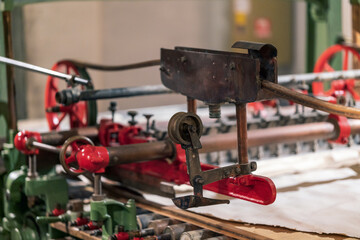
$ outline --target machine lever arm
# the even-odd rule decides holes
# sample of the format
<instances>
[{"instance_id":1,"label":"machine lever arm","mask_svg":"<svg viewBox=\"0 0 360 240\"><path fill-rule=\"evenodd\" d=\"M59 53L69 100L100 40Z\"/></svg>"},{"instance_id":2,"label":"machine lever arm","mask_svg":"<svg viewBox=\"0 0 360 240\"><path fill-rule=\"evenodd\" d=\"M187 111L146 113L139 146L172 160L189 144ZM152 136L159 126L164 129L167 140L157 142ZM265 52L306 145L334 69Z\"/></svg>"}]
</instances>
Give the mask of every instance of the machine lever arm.
<instances>
[{"instance_id":1,"label":"machine lever arm","mask_svg":"<svg viewBox=\"0 0 360 240\"><path fill-rule=\"evenodd\" d=\"M48 69L34 65L20 61L0 56L0 63L3 63L21 68L51 76L65 80L66 82L70 82L72 81L79 84L86 85L89 83L89 80L84 79L79 77L68 74L63 73Z\"/></svg>"}]
</instances>

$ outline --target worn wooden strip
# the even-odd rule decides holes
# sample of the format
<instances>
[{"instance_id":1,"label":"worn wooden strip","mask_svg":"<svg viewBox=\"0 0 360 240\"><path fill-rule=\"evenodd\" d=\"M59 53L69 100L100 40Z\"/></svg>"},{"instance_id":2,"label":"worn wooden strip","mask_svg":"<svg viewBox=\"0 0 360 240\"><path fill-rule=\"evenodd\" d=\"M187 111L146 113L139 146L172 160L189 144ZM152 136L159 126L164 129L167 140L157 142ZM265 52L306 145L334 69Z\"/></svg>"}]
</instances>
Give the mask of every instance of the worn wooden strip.
<instances>
[{"instance_id":1,"label":"worn wooden strip","mask_svg":"<svg viewBox=\"0 0 360 240\"><path fill-rule=\"evenodd\" d=\"M51 227L63 232L67 233L70 235L80 239L93 240L97 240L102 239L99 237L91 236L91 235L83 231L79 231L77 228L69 226L66 229L66 225L64 223L58 222L56 223L51 223L50 225Z\"/></svg>"}]
</instances>

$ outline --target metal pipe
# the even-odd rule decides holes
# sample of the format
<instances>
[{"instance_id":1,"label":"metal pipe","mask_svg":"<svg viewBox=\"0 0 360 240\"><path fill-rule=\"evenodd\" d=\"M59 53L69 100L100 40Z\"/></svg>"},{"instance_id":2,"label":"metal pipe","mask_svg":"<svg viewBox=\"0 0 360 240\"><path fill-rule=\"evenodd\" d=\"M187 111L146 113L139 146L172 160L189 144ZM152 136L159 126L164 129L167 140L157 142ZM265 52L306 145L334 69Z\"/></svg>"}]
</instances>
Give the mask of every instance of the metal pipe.
<instances>
[{"instance_id":1,"label":"metal pipe","mask_svg":"<svg viewBox=\"0 0 360 240\"><path fill-rule=\"evenodd\" d=\"M93 141L97 139L98 137L99 132L98 127L93 126L95 127L89 127L83 128L73 129L66 131L54 131L40 134L42 143L50 145L57 146L61 145L69 138L76 135L85 136L89 138Z\"/></svg>"},{"instance_id":2,"label":"metal pipe","mask_svg":"<svg viewBox=\"0 0 360 240\"><path fill-rule=\"evenodd\" d=\"M176 149L173 143L168 140L163 141L136 144L124 145L117 147L108 147L109 157L109 166L115 166L113 165L132 163L160 159L168 158L173 159L176 155Z\"/></svg>"},{"instance_id":3,"label":"metal pipe","mask_svg":"<svg viewBox=\"0 0 360 240\"><path fill-rule=\"evenodd\" d=\"M311 108L316 109L330 113L351 118L360 119L360 109L353 108L331 103L294 91L289 89L285 87L266 80L261 80L262 88L263 88L275 96L280 97Z\"/></svg>"},{"instance_id":4,"label":"metal pipe","mask_svg":"<svg viewBox=\"0 0 360 240\"><path fill-rule=\"evenodd\" d=\"M317 139L335 139L338 135L333 124L329 122L321 122L317 123L309 123L298 125L294 125L262 129L248 130L248 147L253 147L271 144L286 143L294 143L300 141L309 141ZM224 134L210 135L202 137L201 141L203 148L198 150L201 153L213 152L233 149L237 149L237 133L233 132ZM353 134L360 133L360 120L349 121Z\"/></svg>"},{"instance_id":5,"label":"metal pipe","mask_svg":"<svg viewBox=\"0 0 360 240\"><path fill-rule=\"evenodd\" d=\"M13 59L0 56L0 63L4 63L7 64L21 68L35 72L41 73L43 74L52 76L57 78L66 80L67 82L69 81L73 81L77 83L85 85L89 83L89 80L84 79L79 77L68 74L63 73L37 66L23 62L19 61Z\"/></svg>"}]
</instances>

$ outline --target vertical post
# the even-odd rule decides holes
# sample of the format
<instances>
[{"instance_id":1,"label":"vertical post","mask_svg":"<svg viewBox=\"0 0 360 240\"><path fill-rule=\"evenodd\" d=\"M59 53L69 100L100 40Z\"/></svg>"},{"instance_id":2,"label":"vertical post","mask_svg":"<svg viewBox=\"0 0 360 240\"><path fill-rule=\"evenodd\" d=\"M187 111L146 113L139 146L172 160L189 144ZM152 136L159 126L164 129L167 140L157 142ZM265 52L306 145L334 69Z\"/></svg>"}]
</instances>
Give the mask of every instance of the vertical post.
<instances>
[{"instance_id":1,"label":"vertical post","mask_svg":"<svg viewBox=\"0 0 360 240\"><path fill-rule=\"evenodd\" d=\"M246 107L246 103L239 103L241 104L236 104L236 110L237 130L237 138L238 156L238 160L239 164L245 164L249 163L248 157L247 146L247 122Z\"/></svg>"},{"instance_id":2,"label":"vertical post","mask_svg":"<svg viewBox=\"0 0 360 240\"><path fill-rule=\"evenodd\" d=\"M190 97L187 97L187 110L188 112L196 114L196 108L197 108L196 104L196 100Z\"/></svg>"},{"instance_id":3,"label":"vertical post","mask_svg":"<svg viewBox=\"0 0 360 240\"><path fill-rule=\"evenodd\" d=\"M14 91L13 71L13 67L9 66L2 65L0 67L0 126L2 126L0 129L0 136L8 136L8 130L11 129L16 130L17 126L15 104ZM2 11L0 18L0 55L8 57L13 58L12 46L11 31L11 15L9 11Z\"/></svg>"},{"instance_id":4,"label":"vertical post","mask_svg":"<svg viewBox=\"0 0 360 240\"><path fill-rule=\"evenodd\" d=\"M352 8L352 33L353 43L357 45L360 45L360 1L358 0L351 0ZM357 69L360 68L360 64L357 58L353 58L353 69Z\"/></svg>"}]
</instances>

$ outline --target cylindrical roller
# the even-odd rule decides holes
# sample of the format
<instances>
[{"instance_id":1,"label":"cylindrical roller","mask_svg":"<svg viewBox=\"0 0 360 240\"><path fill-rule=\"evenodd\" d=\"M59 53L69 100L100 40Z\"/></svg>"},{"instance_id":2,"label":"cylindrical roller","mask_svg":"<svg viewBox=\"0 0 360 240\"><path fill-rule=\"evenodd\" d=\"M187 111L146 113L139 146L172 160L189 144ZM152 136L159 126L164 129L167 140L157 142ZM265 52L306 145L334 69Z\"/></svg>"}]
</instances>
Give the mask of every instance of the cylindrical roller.
<instances>
[{"instance_id":1,"label":"cylindrical roller","mask_svg":"<svg viewBox=\"0 0 360 240\"><path fill-rule=\"evenodd\" d=\"M165 217L159 214L153 213L148 213L146 214L141 214L136 216L137 220L137 223L140 230L143 229L147 228L150 222L153 220L164 218L166 218Z\"/></svg>"},{"instance_id":2,"label":"cylindrical roller","mask_svg":"<svg viewBox=\"0 0 360 240\"><path fill-rule=\"evenodd\" d=\"M165 234L170 234L171 238L171 240L179 240L182 233L183 233L186 231L191 231L199 229L200 228L196 226L188 223L179 223L181 224L170 225L165 228L164 233Z\"/></svg>"},{"instance_id":3,"label":"cylindrical roller","mask_svg":"<svg viewBox=\"0 0 360 240\"><path fill-rule=\"evenodd\" d=\"M165 229L168 225L177 224L181 223L180 222L180 221L173 219L169 218L165 218L163 219L159 219L151 221L148 226L149 229L153 229L156 236L162 234Z\"/></svg>"},{"instance_id":4,"label":"cylindrical roller","mask_svg":"<svg viewBox=\"0 0 360 240\"><path fill-rule=\"evenodd\" d=\"M69 138L76 135L85 136L94 141L97 139L99 132L98 127L85 127L87 128L82 128L74 129L66 131L61 131L42 133L40 134L42 142L42 143L51 145L56 146L61 145Z\"/></svg>"},{"instance_id":5,"label":"cylindrical roller","mask_svg":"<svg viewBox=\"0 0 360 240\"><path fill-rule=\"evenodd\" d=\"M312 123L271 128L263 129L257 129L248 131L248 147L252 147L270 144L285 143L294 143L300 141L309 141L317 139L333 139L337 137L338 133L336 132L333 124L328 122L322 122L318 123ZM198 150L201 153L213 152L237 148L237 134L234 132L224 134L210 135L202 137L201 141L203 148ZM351 123L352 133L360 132L360 121L354 120L349 123Z\"/></svg>"},{"instance_id":6,"label":"cylindrical roller","mask_svg":"<svg viewBox=\"0 0 360 240\"><path fill-rule=\"evenodd\" d=\"M218 236L219 234L206 229L202 229L198 230L184 232L180 237L180 240L200 240L209 238Z\"/></svg>"},{"instance_id":7,"label":"cylindrical roller","mask_svg":"<svg viewBox=\"0 0 360 240\"><path fill-rule=\"evenodd\" d=\"M170 141L166 140L164 141L152 142L136 144L127 145L123 145L119 147L111 147L107 148L109 155L109 166L121 164L131 163L145 161L160 159L168 158L172 158L176 155L176 150L174 144Z\"/></svg>"}]
</instances>

